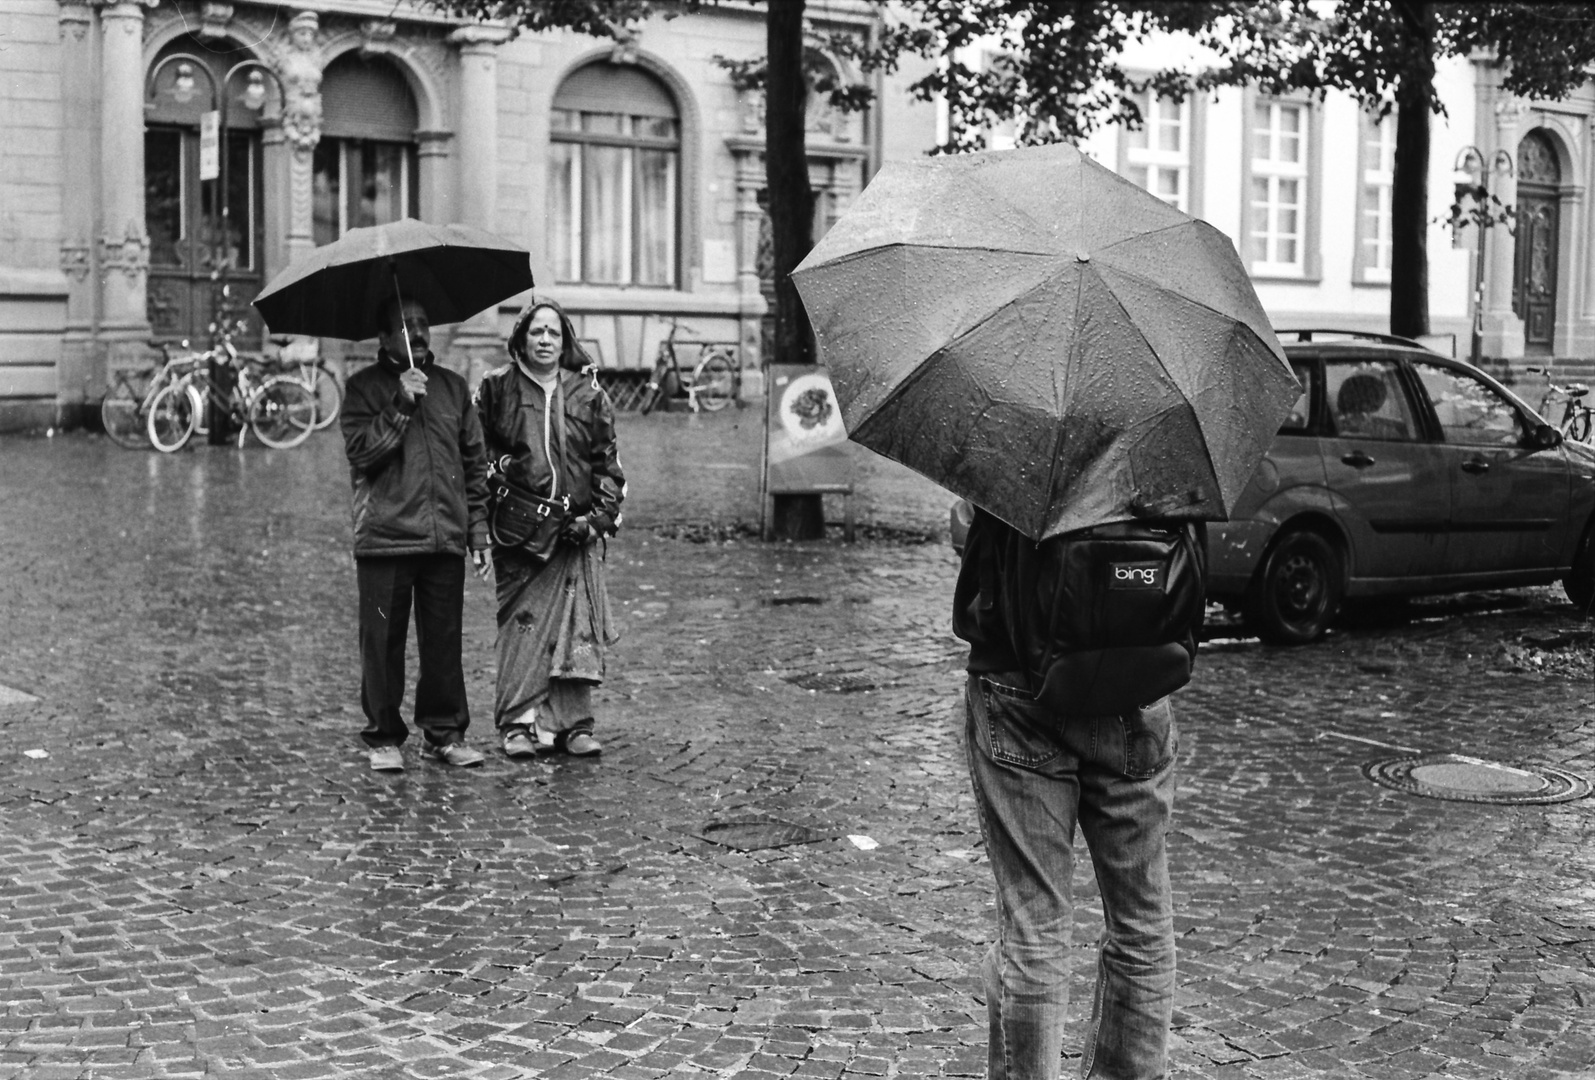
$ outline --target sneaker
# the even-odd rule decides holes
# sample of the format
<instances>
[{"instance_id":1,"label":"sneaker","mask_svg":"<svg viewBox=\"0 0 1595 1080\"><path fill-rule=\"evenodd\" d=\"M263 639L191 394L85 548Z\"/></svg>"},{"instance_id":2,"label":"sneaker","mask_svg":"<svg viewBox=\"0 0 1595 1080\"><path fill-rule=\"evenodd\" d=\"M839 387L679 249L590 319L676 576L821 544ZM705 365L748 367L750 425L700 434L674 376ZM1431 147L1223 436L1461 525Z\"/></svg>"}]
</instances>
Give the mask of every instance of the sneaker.
<instances>
[{"instance_id":1,"label":"sneaker","mask_svg":"<svg viewBox=\"0 0 1595 1080\"><path fill-rule=\"evenodd\" d=\"M369 751L369 765L372 770L390 772L404 771L405 766L401 750L398 746L373 746Z\"/></svg>"},{"instance_id":2,"label":"sneaker","mask_svg":"<svg viewBox=\"0 0 1595 1080\"><path fill-rule=\"evenodd\" d=\"M504 731L501 739L503 751L507 757L514 759L522 759L536 757L537 747L529 733L523 728L509 728Z\"/></svg>"},{"instance_id":3,"label":"sneaker","mask_svg":"<svg viewBox=\"0 0 1595 1080\"><path fill-rule=\"evenodd\" d=\"M442 763L462 767L480 766L485 760L485 756L482 752L469 748L462 743L435 744L425 743L423 749L423 756Z\"/></svg>"},{"instance_id":4,"label":"sneaker","mask_svg":"<svg viewBox=\"0 0 1595 1080\"><path fill-rule=\"evenodd\" d=\"M567 753L574 756L587 756L600 754L602 750L601 743L588 731L576 731L564 738L564 748Z\"/></svg>"}]
</instances>

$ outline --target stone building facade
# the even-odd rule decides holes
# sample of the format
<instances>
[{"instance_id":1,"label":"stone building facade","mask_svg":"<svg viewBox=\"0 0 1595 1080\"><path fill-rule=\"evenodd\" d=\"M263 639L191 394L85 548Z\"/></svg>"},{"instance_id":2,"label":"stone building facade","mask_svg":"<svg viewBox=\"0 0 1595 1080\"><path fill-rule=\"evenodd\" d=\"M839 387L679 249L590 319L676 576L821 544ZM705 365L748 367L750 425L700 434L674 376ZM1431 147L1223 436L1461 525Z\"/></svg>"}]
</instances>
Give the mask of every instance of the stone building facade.
<instances>
[{"instance_id":1,"label":"stone building facade","mask_svg":"<svg viewBox=\"0 0 1595 1080\"><path fill-rule=\"evenodd\" d=\"M352 228L408 216L485 228L528 246L538 287L562 300L601 365L618 371L651 367L658 342L679 319L681 336L736 345L747 393L757 394L766 289L761 100L737 89L719 58L750 59L764 52L763 13L736 5L644 25L623 43L566 33L516 35L503 26L460 23L410 0L10 0L0 13L0 75L5 91L0 130L0 430L76 423L91 412L116 367L145 362L153 340L204 342L217 314L245 321L245 343L266 344L246 301L290 261ZM909 71L879 80L877 104L859 115L812 109L808 137L818 232L823 232L886 159L920 155L935 142L935 108L908 99ZM514 311L514 301L439 335L446 362L475 373L502 361L501 331ZM872 32L874 7L859 0L810 5L820 31ZM369 355L372 346L326 341L314 345L337 359ZM815 39L811 62L840 67Z\"/></svg>"}]
</instances>

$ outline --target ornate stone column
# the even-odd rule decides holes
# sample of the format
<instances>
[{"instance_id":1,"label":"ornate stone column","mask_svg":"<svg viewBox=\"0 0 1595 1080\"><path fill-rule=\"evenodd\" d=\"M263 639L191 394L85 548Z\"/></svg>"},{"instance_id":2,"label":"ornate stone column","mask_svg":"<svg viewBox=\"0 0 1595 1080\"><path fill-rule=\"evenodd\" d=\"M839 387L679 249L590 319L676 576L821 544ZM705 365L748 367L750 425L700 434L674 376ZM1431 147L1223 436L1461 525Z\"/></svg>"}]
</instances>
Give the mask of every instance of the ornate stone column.
<instances>
[{"instance_id":1,"label":"ornate stone column","mask_svg":"<svg viewBox=\"0 0 1595 1080\"><path fill-rule=\"evenodd\" d=\"M475 25L463 27L450 34L449 41L458 46L460 59L460 96L458 104L458 173L454 221L495 232L498 184L498 116L496 50L511 34L503 27ZM460 326L451 343L452 363L464 367L473 384L482 372L498 363L502 355L496 308L483 313Z\"/></svg>"},{"instance_id":2,"label":"ornate stone column","mask_svg":"<svg viewBox=\"0 0 1595 1080\"><path fill-rule=\"evenodd\" d=\"M99 339L108 364L122 364L143 355L151 331L145 308L150 249L145 223L143 8L155 0L116 0L100 9L102 34L100 104L101 211L98 262L101 290Z\"/></svg>"},{"instance_id":3,"label":"ornate stone column","mask_svg":"<svg viewBox=\"0 0 1595 1080\"><path fill-rule=\"evenodd\" d=\"M321 94L322 68L319 51L319 18L315 12L306 11L295 15L289 23L289 46L283 54L280 72L285 93L281 121L282 136L288 155L288 205L285 255L289 262L309 253L314 247L313 224L313 153L320 140L323 115Z\"/></svg>"},{"instance_id":4,"label":"ornate stone column","mask_svg":"<svg viewBox=\"0 0 1595 1080\"><path fill-rule=\"evenodd\" d=\"M66 324L58 378L59 400L70 411L88 398L97 398L103 386L103 372L96 372L92 363L92 339L95 322L96 278L94 238L98 188L92 183L68 183L63 188L61 266L68 285ZM61 86L63 107L62 176L85 178L94 176L96 125L96 83L92 10L86 0L61 0L59 18L61 49Z\"/></svg>"},{"instance_id":5,"label":"ornate stone column","mask_svg":"<svg viewBox=\"0 0 1595 1080\"><path fill-rule=\"evenodd\" d=\"M1504 225L1489 229L1486 275L1486 295L1483 340L1483 350L1486 355L1512 360L1521 359L1524 353L1524 322L1512 311L1512 295L1515 273L1515 241ZM1527 113L1527 104L1510 97L1503 97L1495 103L1495 146L1510 154L1515 163L1523 116ZM1490 174L1491 191L1505 207L1516 206L1516 180L1515 171L1512 175Z\"/></svg>"}]
</instances>

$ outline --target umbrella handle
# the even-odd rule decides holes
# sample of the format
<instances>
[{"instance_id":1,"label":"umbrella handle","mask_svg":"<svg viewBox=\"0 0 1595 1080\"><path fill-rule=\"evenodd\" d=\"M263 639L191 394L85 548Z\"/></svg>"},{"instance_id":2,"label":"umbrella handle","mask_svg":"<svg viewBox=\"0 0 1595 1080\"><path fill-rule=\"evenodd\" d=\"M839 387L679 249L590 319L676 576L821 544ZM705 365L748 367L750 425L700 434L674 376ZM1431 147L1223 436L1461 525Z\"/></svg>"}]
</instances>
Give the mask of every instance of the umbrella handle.
<instances>
[{"instance_id":1,"label":"umbrella handle","mask_svg":"<svg viewBox=\"0 0 1595 1080\"><path fill-rule=\"evenodd\" d=\"M401 323L401 334L405 344L408 361L411 369L416 367L413 351L408 333L406 321L403 315L403 301L395 262L390 259L390 270L392 275Z\"/></svg>"}]
</instances>

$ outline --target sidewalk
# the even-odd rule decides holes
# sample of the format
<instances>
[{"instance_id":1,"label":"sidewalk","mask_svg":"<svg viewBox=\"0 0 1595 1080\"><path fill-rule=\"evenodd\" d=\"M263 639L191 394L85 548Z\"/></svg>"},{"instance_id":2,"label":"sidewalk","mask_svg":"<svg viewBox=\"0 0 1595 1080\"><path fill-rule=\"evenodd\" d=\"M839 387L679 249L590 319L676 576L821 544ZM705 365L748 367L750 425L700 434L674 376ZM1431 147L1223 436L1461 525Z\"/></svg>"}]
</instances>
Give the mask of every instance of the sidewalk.
<instances>
[{"instance_id":1,"label":"sidewalk","mask_svg":"<svg viewBox=\"0 0 1595 1080\"><path fill-rule=\"evenodd\" d=\"M948 631L955 561L945 539L946 495L896 467L866 465L861 519L937 537L798 544L687 541L672 524L753 519L757 415L624 417L621 450L632 481L626 529L607 551L623 638L598 698L604 758L513 764L494 751L482 770L452 771L416 759L397 777L370 773L359 743L347 474L335 436L287 453L207 447L171 457L121 451L96 438L0 439L0 686L0 704L0 1078L402 1078L923 1077L984 1075L985 1021L975 967L994 930L991 890L960 747L961 648ZM1567 1078L1595 1076L1595 808L1591 801L1510 807L1424 799L1371 784L1361 767L1403 746L1595 773L1595 691L1588 682L1516 673L1494 663L1504 642L1569 626L1569 608L1549 589L1437 605L1409 625L1364 625L1292 651L1227 639L1204 645L1195 682L1180 695L1181 779L1171 844L1180 950L1173 1075L1182 1078ZM490 589L469 584L465 642L475 744L489 749L494 626ZM1079 1050L1101 911L1081 848L1069 1053ZM754 840L785 825L789 846L743 850L708 838Z\"/></svg>"}]
</instances>

